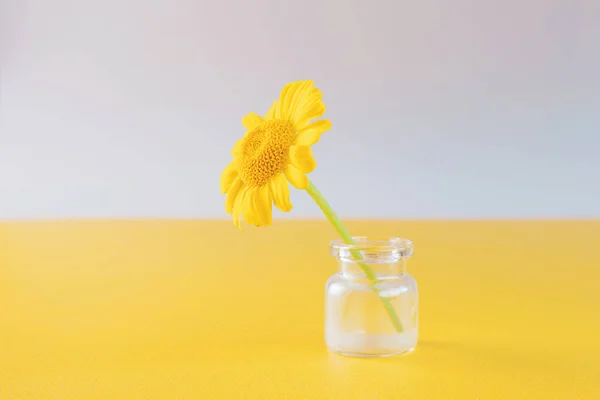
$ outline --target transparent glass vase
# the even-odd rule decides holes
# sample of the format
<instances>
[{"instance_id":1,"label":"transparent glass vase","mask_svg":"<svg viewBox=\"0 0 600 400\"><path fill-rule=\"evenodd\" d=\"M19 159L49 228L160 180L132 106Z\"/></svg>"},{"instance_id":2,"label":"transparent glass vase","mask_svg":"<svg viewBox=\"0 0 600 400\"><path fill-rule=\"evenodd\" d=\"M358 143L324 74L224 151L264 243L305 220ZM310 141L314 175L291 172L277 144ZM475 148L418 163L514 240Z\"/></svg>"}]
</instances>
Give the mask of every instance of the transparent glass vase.
<instances>
[{"instance_id":1,"label":"transparent glass vase","mask_svg":"<svg viewBox=\"0 0 600 400\"><path fill-rule=\"evenodd\" d=\"M353 237L355 244L346 244L341 239L331 242L331 253L338 261L340 270L329 279L326 286L325 307L325 339L327 347L332 351L343 355L363 357L385 357L410 352L416 347L418 335L418 293L416 280L405 272L406 260L413 255L413 245L411 241L394 237L385 238Z\"/></svg>"}]
</instances>

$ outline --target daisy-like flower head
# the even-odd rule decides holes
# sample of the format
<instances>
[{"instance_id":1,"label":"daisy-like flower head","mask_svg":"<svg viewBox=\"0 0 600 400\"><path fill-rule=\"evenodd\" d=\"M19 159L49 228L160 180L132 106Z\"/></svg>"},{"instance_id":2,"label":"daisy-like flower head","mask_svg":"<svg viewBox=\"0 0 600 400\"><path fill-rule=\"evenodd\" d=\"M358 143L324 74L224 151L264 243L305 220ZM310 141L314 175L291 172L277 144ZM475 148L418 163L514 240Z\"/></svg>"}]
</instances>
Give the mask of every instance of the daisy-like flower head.
<instances>
[{"instance_id":1,"label":"daisy-like flower head","mask_svg":"<svg viewBox=\"0 0 600 400\"><path fill-rule=\"evenodd\" d=\"M243 138L236 143L232 151L233 160L223 171L220 182L221 192L226 195L225 208L227 213L232 214L234 224L239 228L241 215L248 223L258 226L266 226L272 223L272 204L282 211L289 212L292 208L288 182L298 189L306 189L309 182L305 174L312 172L316 166L310 146L318 142L322 133L331 128L331 122L326 120L312 121L322 116L326 108L322 101L322 94L312 81L297 81L286 85L281 92L280 99L276 100L263 118L253 113L246 115L241 121L247 130Z\"/></svg>"}]
</instances>

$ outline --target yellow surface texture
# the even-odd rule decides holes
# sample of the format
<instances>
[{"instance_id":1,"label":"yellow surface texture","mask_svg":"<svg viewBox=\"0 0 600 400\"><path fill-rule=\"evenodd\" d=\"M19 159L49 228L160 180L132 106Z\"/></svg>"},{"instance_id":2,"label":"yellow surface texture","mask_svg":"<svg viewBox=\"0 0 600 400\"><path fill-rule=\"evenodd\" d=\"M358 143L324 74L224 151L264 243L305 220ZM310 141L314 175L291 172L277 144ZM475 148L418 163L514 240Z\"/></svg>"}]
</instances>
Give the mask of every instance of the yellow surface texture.
<instances>
[{"instance_id":1,"label":"yellow surface texture","mask_svg":"<svg viewBox=\"0 0 600 400\"><path fill-rule=\"evenodd\" d=\"M420 222L354 221L347 225L355 235L398 235L415 241L415 256L407 266L420 285L420 341L415 353L394 358L363 360L328 354L323 341L324 283L338 266L328 253L328 241L336 235L325 221L276 221L274 227L237 231L229 221L92 221L84 222L0 222L0 400L93 399L600 399L600 222Z\"/></svg>"}]
</instances>

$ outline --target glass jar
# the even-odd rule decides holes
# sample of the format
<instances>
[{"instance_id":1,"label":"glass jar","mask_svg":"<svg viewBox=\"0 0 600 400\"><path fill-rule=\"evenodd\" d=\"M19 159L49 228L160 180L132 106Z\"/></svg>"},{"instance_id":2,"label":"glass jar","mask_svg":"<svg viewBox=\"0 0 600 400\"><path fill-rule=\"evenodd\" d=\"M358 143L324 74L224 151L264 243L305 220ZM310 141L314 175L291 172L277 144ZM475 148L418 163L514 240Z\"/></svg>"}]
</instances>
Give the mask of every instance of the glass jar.
<instances>
[{"instance_id":1,"label":"glass jar","mask_svg":"<svg viewBox=\"0 0 600 400\"><path fill-rule=\"evenodd\" d=\"M349 356L370 357L379 357L395 355L412 351L417 344L418 330L418 293L416 280L405 272L406 260L413 255L413 245L411 241L395 237L378 239L367 237L354 237L354 244L346 244L340 239L331 242L331 253L338 261L340 270L329 279L326 286L325 307L325 339L327 347L334 352Z\"/></svg>"}]
</instances>

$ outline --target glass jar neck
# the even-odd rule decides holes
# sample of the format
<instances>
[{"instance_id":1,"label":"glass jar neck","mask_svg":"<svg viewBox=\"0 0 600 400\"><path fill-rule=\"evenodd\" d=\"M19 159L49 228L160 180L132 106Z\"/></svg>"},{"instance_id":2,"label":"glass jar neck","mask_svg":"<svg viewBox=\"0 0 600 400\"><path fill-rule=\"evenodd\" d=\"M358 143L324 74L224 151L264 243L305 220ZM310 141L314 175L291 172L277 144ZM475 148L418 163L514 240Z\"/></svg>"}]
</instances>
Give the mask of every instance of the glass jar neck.
<instances>
[{"instance_id":1,"label":"glass jar neck","mask_svg":"<svg viewBox=\"0 0 600 400\"><path fill-rule=\"evenodd\" d=\"M363 237L354 237L345 241L338 239L331 242L331 254L338 260L340 267L340 271L344 277L359 279L392 279L401 277L405 272L405 268L406 260L412 256L413 252L413 245L411 241L396 237L378 238Z\"/></svg>"},{"instance_id":2,"label":"glass jar neck","mask_svg":"<svg viewBox=\"0 0 600 400\"><path fill-rule=\"evenodd\" d=\"M359 263L352 261L339 260L339 270L342 275L347 278L360 280L365 279L369 279L367 273L364 268L365 264L379 280L396 279L402 277L402 275L406 273L406 264L404 258L395 262L371 263Z\"/></svg>"}]
</instances>

